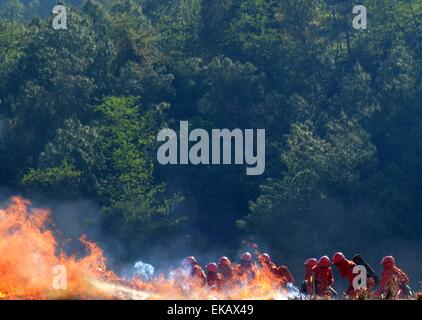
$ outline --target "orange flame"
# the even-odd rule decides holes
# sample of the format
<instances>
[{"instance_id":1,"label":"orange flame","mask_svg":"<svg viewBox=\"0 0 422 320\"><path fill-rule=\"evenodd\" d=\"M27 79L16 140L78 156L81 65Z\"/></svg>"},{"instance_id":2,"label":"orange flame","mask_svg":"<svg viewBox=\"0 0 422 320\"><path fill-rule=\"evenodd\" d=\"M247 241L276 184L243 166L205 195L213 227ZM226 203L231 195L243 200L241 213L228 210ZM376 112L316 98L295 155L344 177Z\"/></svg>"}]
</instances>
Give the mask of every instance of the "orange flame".
<instances>
[{"instance_id":1,"label":"orange flame","mask_svg":"<svg viewBox=\"0 0 422 320\"><path fill-rule=\"evenodd\" d=\"M120 278L106 267L106 260L101 249L83 235L80 239L89 253L81 259L58 252L58 244L52 232L48 227L50 214L48 210L38 209L29 209L30 201L17 197L12 197L10 203L6 208L0 209L0 298L7 299L179 299L273 299L286 298L286 291L280 287L280 282L271 272L264 268L255 268L256 275L253 280L247 281L240 276L235 279L236 285L217 290L209 288L192 280L181 270L174 270L171 276L161 275L150 281L145 281L137 278L129 279ZM56 288L54 284L56 266L61 266L66 272L66 287Z\"/></svg>"},{"instance_id":2,"label":"orange flame","mask_svg":"<svg viewBox=\"0 0 422 320\"><path fill-rule=\"evenodd\" d=\"M91 284L90 279L109 278L116 278L114 274L107 271L102 251L93 243L88 241L84 236L81 240L91 254L79 260L74 256L67 257L64 253L57 254L57 243L51 231L46 226L49 221L49 210L36 209L28 210L30 202L19 197L12 197L9 206L0 210L0 297L15 299L21 298L33 299L89 298L93 296L106 297L100 292L96 292L95 287ZM63 266L67 274L67 290L54 290L53 280L55 275L53 271L56 266Z\"/></svg>"}]
</instances>

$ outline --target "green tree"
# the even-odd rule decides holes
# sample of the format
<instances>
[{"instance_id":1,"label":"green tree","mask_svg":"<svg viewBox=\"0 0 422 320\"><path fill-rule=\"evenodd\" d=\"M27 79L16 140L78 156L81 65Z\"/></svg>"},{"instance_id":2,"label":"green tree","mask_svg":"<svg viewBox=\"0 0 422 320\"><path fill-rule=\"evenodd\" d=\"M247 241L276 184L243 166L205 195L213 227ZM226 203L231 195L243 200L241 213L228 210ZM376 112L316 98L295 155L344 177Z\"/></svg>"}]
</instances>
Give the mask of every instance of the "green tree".
<instances>
[{"instance_id":1,"label":"green tree","mask_svg":"<svg viewBox=\"0 0 422 320\"><path fill-rule=\"evenodd\" d=\"M324 249L337 238L341 238L342 233L349 228L358 228L358 224L354 225L358 219L350 219L346 220L348 216L352 217L354 203L359 192L359 181L363 178L361 174L375 159L375 148L371 143L366 132L354 123L345 119L331 122L327 125L324 137L319 137L309 125L297 124L293 125L287 141L286 151L281 155L285 170L280 179L270 178L261 188L261 195L250 206L251 213L245 221L239 221L239 225L248 228L261 235L275 246L281 246L293 254L298 248L294 243L301 247L305 242L307 247L299 250L303 252L317 251ZM356 238L350 237L351 241Z\"/></svg>"},{"instance_id":2,"label":"green tree","mask_svg":"<svg viewBox=\"0 0 422 320\"><path fill-rule=\"evenodd\" d=\"M164 232L168 233L178 227L184 218L171 215L174 207L182 199L178 196L166 195L165 184L155 183L154 174L155 142L156 128L160 125L161 113L167 106L166 104L159 105L151 110L142 110L136 97L109 97L97 109L100 115L96 128L99 134L96 167L98 183L98 193L104 204L106 213L113 219L121 220L125 229L134 230L125 235L130 240L145 240Z\"/></svg>"}]
</instances>

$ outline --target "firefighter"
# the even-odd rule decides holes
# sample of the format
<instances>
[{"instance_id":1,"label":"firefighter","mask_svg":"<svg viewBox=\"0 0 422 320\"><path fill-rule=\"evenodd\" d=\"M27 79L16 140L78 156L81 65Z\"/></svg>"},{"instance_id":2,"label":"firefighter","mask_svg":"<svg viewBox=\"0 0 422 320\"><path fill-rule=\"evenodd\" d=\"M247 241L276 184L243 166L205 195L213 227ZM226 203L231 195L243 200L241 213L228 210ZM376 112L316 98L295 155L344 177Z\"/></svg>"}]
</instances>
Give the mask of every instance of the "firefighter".
<instances>
[{"instance_id":1,"label":"firefighter","mask_svg":"<svg viewBox=\"0 0 422 320\"><path fill-rule=\"evenodd\" d=\"M224 256L219 259L218 264L219 271L223 278L223 281L224 285L228 285L232 283L234 280L234 276L235 270L229 258L225 256Z\"/></svg>"},{"instance_id":2,"label":"firefighter","mask_svg":"<svg viewBox=\"0 0 422 320\"><path fill-rule=\"evenodd\" d=\"M206 279L208 287L212 289L220 289L222 285L223 281L223 277L222 276L218 271L218 267L216 263L212 262L206 265L207 275Z\"/></svg>"},{"instance_id":3,"label":"firefighter","mask_svg":"<svg viewBox=\"0 0 422 320\"><path fill-rule=\"evenodd\" d=\"M381 264L384 268L380 282L380 288L375 292L375 296L385 298L387 299L404 298L408 295L410 290L408 286L409 282L409 279L405 272L404 272L396 266L395 258L392 256L387 256L382 259Z\"/></svg>"},{"instance_id":4,"label":"firefighter","mask_svg":"<svg viewBox=\"0 0 422 320\"><path fill-rule=\"evenodd\" d=\"M258 258L258 259L260 263L263 268L268 268L269 271L276 277L280 279L282 287L283 286L284 286L288 283L293 283L294 281L293 277L290 272L287 266L281 265L278 268L276 265L271 259L268 253L262 253Z\"/></svg>"},{"instance_id":5,"label":"firefighter","mask_svg":"<svg viewBox=\"0 0 422 320\"><path fill-rule=\"evenodd\" d=\"M192 279L196 279L201 285L205 285L206 283L206 277L205 273L201 267L193 256L188 256L183 260L182 265L184 269L188 270L189 274L190 275Z\"/></svg>"},{"instance_id":6,"label":"firefighter","mask_svg":"<svg viewBox=\"0 0 422 320\"><path fill-rule=\"evenodd\" d=\"M305 271L304 280L302 284L301 292L305 293L310 295L315 293L314 286L314 277L315 269L319 261L315 258L310 258L305 261Z\"/></svg>"},{"instance_id":7,"label":"firefighter","mask_svg":"<svg viewBox=\"0 0 422 320\"><path fill-rule=\"evenodd\" d=\"M315 281L315 291L316 295L322 296L324 297L328 297L332 296L332 290L331 286L332 286L334 282L332 270L330 266L330 260L328 256L324 256L319 259L318 263L315 267L314 273Z\"/></svg>"},{"instance_id":8,"label":"firefighter","mask_svg":"<svg viewBox=\"0 0 422 320\"><path fill-rule=\"evenodd\" d=\"M248 280L254 279L256 275L256 270L255 272L256 267L252 259L252 255L248 252L244 252L243 254L242 252L240 264L238 268L238 272L240 276L246 276Z\"/></svg>"},{"instance_id":9,"label":"firefighter","mask_svg":"<svg viewBox=\"0 0 422 320\"><path fill-rule=\"evenodd\" d=\"M342 278L347 278L349 285L348 289L347 289L346 293L348 296L352 296L355 294L355 290L353 286L353 281L356 276L358 276L358 273L353 273L353 270L356 265L356 263L350 260L346 259L343 253L339 252L335 253L332 259L333 264L336 266Z\"/></svg>"},{"instance_id":10,"label":"firefighter","mask_svg":"<svg viewBox=\"0 0 422 320\"><path fill-rule=\"evenodd\" d=\"M286 278L285 280L279 269L276 265L271 259L268 253L264 253L258 256L258 260L261 266L264 270L268 270L273 276L280 279L282 286L286 282L287 282Z\"/></svg>"},{"instance_id":11,"label":"firefighter","mask_svg":"<svg viewBox=\"0 0 422 320\"><path fill-rule=\"evenodd\" d=\"M278 269L274 262L271 259L269 255L270 254L265 253L258 256L258 261L259 261L262 268L266 268L274 274L277 274Z\"/></svg>"}]
</instances>

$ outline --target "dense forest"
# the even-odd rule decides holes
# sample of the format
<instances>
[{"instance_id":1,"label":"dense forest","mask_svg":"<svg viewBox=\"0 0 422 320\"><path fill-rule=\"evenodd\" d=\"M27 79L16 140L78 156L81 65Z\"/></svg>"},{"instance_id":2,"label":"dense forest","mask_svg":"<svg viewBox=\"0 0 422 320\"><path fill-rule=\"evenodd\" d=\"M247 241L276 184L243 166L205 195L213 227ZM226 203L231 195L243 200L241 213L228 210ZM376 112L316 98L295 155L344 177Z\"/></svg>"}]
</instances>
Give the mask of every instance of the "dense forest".
<instances>
[{"instance_id":1,"label":"dense forest","mask_svg":"<svg viewBox=\"0 0 422 320\"><path fill-rule=\"evenodd\" d=\"M217 0L132 0L59 2L68 6L68 30L53 30L51 11L57 0L0 0L0 181L2 202L12 194L21 194L35 202L55 208L56 224L70 230L72 226L104 244L111 259L129 261L139 257L152 262L194 254L205 260L224 254L235 255L253 241L300 275L304 259L342 250L349 255L361 252L377 267L382 255L395 254L401 265L415 277L422 277L422 81L422 2L418 0ZM266 170L262 176L246 176L244 166L161 166L156 159L158 130L167 127L177 129L180 120L188 120L191 128L266 128ZM352 25L354 4L364 4L368 10L368 30L355 30ZM63 207L74 214L62 219L58 217Z\"/></svg>"}]
</instances>

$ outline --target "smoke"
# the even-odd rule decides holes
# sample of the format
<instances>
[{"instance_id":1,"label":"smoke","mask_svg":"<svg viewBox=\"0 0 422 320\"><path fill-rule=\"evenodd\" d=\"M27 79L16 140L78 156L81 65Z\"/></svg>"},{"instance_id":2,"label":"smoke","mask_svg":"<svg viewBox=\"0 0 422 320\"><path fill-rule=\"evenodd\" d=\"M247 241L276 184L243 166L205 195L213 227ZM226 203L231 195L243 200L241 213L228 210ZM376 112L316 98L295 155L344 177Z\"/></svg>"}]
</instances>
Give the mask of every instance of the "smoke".
<instances>
[{"instance_id":1,"label":"smoke","mask_svg":"<svg viewBox=\"0 0 422 320\"><path fill-rule=\"evenodd\" d=\"M125 250L125 246L121 241L117 240L113 234L107 231L103 224L104 217L99 204L90 199L84 198L68 201L58 201L43 197L38 194L36 195L32 194L23 196L30 199L34 208L47 208L51 213L51 219L52 229L56 238L61 245L59 249L70 255L76 254L77 257L82 257L87 253L84 245L78 240L82 235L86 235L88 239L98 244L104 252L104 256L106 257L108 266L114 269L121 266L120 255Z\"/></svg>"},{"instance_id":2,"label":"smoke","mask_svg":"<svg viewBox=\"0 0 422 320\"><path fill-rule=\"evenodd\" d=\"M46 206L51 208L54 224L64 237L71 238L77 238L82 234L86 234L90 237L99 237L101 233L99 224L101 212L99 206L93 201L85 199L80 199L75 201L57 202L47 202Z\"/></svg>"},{"instance_id":3,"label":"smoke","mask_svg":"<svg viewBox=\"0 0 422 320\"><path fill-rule=\"evenodd\" d=\"M134 267L135 271L133 272L133 276L139 277L144 280L150 280L152 279L154 275L155 269L151 264L145 263L140 260L134 264Z\"/></svg>"},{"instance_id":4,"label":"smoke","mask_svg":"<svg viewBox=\"0 0 422 320\"><path fill-rule=\"evenodd\" d=\"M172 279L171 271L179 267L184 257L194 255L203 268L209 261L217 262L221 256L226 255L234 262L239 262L241 253L248 250L253 254L255 250L250 242L245 242L231 249L218 246L210 246L203 251L190 244L191 237L182 236L174 237L170 243L161 243L149 244L148 249L144 246L137 248L131 248L130 261L120 259L122 251L127 253L128 247L105 230L101 224L102 215L99 205L92 200L82 199L75 201L64 202L44 201L38 199L34 202L33 207L40 207L39 202L43 203L42 207L51 209L54 230L59 230L58 239L76 239L66 243L66 252L71 253L79 252L84 255L84 248L77 239L83 234L96 243L104 250L108 266L114 270L119 270L119 274L132 278L134 276L146 281L152 280L158 275L165 274ZM420 246L411 242L400 242L391 240L365 246L360 242L347 248L343 246L338 247L333 245L323 246L322 250L312 250L312 256L318 257L324 254L332 255L336 251L343 251L349 259L357 253L361 253L380 276L382 270L380 260L385 255L394 255L400 267L409 274L412 288L419 290L420 286L418 282L422 279L422 273L420 269L420 261L422 261L422 255L419 251ZM293 254L286 248L273 248L260 239L253 239L259 244L258 252L268 252L277 264L284 264L288 266L298 284L303 278L303 262L309 257L300 252ZM333 267L335 275L335 288L340 292L348 287L347 281L341 277L335 267ZM0 189L0 195L3 201L13 194L12 190ZM292 296L297 295L293 287L289 292Z\"/></svg>"}]
</instances>

